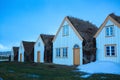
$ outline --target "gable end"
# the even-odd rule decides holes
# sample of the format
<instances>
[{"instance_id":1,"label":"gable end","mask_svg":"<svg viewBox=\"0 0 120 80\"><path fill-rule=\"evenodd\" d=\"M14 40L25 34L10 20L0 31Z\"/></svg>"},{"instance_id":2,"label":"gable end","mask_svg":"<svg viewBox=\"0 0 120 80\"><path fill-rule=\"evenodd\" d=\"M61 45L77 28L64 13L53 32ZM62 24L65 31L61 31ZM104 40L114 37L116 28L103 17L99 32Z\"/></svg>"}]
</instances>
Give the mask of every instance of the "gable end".
<instances>
[{"instance_id":1,"label":"gable end","mask_svg":"<svg viewBox=\"0 0 120 80\"><path fill-rule=\"evenodd\" d=\"M114 19L110 16L108 16L100 27L96 34L95 33L94 38L96 38L105 26L109 19L111 21L120 28L120 24Z\"/></svg>"},{"instance_id":2,"label":"gable end","mask_svg":"<svg viewBox=\"0 0 120 80\"><path fill-rule=\"evenodd\" d=\"M67 22L77 35L79 38L79 39L83 41L83 39L79 34L72 24L66 16L64 19L65 20L63 20L61 25L60 26L60 27L57 32L52 42L54 42L56 38L62 27L65 21Z\"/></svg>"}]
</instances>

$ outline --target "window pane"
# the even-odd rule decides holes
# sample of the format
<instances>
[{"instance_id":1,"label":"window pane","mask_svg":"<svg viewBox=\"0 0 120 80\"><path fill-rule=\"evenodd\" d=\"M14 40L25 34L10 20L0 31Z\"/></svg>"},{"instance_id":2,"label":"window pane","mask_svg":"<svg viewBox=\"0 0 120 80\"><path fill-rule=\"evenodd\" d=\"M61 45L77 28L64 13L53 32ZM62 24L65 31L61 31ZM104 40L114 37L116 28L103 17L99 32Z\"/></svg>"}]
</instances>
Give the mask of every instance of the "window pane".
<instances>
[{"instance_id":1,"label":"window pane","mask_svg":"<svg viewBox=\"0 0 120 80\"><path fill-rule=\"evenodd\" d=\"M56 48L56 57L60 57L60 48Z\"/></svg>"},{"instance_id":2,"label":"window pane","mask_svg":"<svg viewBox=\"0 0 120 80\"><path fill-rule=\"evenodd\" d=\"M107 53L107 56L110 56L110 53Z\"/></svg>"},{"instance_id":3,"label":"window pane","mask_svg":"<svg viewBox=\"0 0 120 80\"><path fill-rule=\"evenodd\" d=\"M110 50L107 50L107 52L110 52Z\"/></svg>"},{"instance_id":4,"label":"window pane","mask_svg":"<svg viewBox=\"0 0 120 80\"><path fill-rule=\"evenodd\" d=\"M56 48L56 57L58 57L58 48Z\"/></svg>"},{"instance_id":5,"label":"window pane","mask_svg":"<svg viewBox=\"0 0 120 80\"><path fill-rule=\"evenodd\" d=\"M109 36L109 28L107 26L106 31L106 36Z\"/></svg>"},{"instance_id":6,"label":"window pane","mask_svg":"<svg viewBox=\"0 0 120 80\"><path fill-rule=\"evenodd\" d=\"M114 27L112 26L108 27L106 27L106 36L112 36L113 34Z\"/></svg>"},{"instance_id":7,"label":"window pane","mask_svg":"<svg viewBox=\"0 0 120 80\"><path fill-rule=\"evenodd\" d=\"M66 25L65 27L66 35L68 35L68 26Z\"/></svg>"},{"instance_id":8,"label":"window pane","mask_svg":"<svg viewBox=\"0 0 120 80\"><path fill-rule=\"evenodd\" d=\"M114 35L113 34L113 27L110 27L110 36Z\"/></svg>"},{"instance_id":9,"label":"window pane","mask_svg":"<svg viewBox=\"0 0 120 80\"><path fill-rule=\"evenodd\" d=\"M106 48L106 55L109 56L110 54L110 47L108 45Z\"/></svg>"},{"instance_id":10,"label":"window pane","mask_svg":"<svg viewBox=\"0 0 120 80\"><path fill-rule=\"evenodd\" d=\"M68 35L69 33L68 25L64 25L63 28L63 35Z\"/></svg>"},{"instance_id":11,"label":"window pane","mask_svg":"<svg viewBox=\"0 0 120 80\"><path fill-rule=\"evenodd\" d=\"M112 55L113 56L116 54L113 52Z\"/></svg>"},{"instance_id":12,"label":"window pane","mask_svg":"<svg viewBox=\"0 0 120 80\"><path fill-rule=\"evenodd\" d=\"M114 56L115 54L115 47L113 46L111 46L111 55Z\"/></svg>"},{"instance_id":13,"label":"window pane","mask_svg":"<svg viewBox=\"0 0 120 80\"><path fill-rule=\"evenodd\" d=\"M40 42L39 41L38 46L40 46Z\"/></svg>"},{"instance_id":14,"label":"window pane","mask_svg":"<svg viewBox=\"0 0 120 80\"><path fill-rule=\"evenodd\" d=\"M107 45L106 50L110 50L110 47L108 46Z\"/></svg>"},{"instance_id":15,"label":"window pane","mask_svg":"<svg viewBox=\"0 0 120 80\"><path fill-rule=\"evenodd\" d=\"M60 47L58 50L58 55L60 58Z\"/></svg>"},{"instance_id":16,"label":"window pane","mask_svg":"<svg viewBox=\"0 0 120 80\"><path fill-rule=\"evenodd\" d=\"M114 50L114 46L111 46L111 50Z\"/></svg>"},{"instance_id":17,"label":"window pane","mask_svg":"<svg viewBox=\"0 0 120 80\"><path fill-rule=\"evenodd\" d=\"M115 50L111 50L111 52L115 52Z\"/></svg>"},{"instance_id":18,"label":"window pane","mask_svg":"<svg viewBox=\"0 0 120 80\"><path fill-rule=\"evenodd\" d=\"M63 57L67 57L67 48L63 48Z\"/></svg>"}]
</instances>

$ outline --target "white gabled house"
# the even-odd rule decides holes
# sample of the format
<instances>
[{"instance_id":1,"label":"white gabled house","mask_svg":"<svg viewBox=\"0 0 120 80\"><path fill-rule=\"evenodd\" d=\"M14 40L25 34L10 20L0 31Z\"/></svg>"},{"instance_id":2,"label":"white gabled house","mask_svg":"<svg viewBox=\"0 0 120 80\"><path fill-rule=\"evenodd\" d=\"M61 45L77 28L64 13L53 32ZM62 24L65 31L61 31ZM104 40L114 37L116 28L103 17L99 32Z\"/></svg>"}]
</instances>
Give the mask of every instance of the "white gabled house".
<instances>
[{"instance_id":1,"label":"white gabled house","mask_svg":"<svg viewBox=\"0 0 120 80\"><path fill-rule=\"evenodd\" d=\"M44 60L44 43L41 37L40 35L35 43L34 48L34 62L42 62L43 64Z\"/></svg>"},{"instance_id":2,"label":"white gabled house","mask_svg":"<svg viewBox=\"0 0 120 80\"><path fill-rule=\"evenodd\" d=\"M54 37L54 35L52 35L40 34L40 35L37 40L34 46L34 62L42 62L40 63L47 62L52 62L52 53L53 49L52 51L53 46L52 41Z\"/></svg>"},{"instance_id":3,"label":"white gabled house","mask_svg":"<svg viewBox=\"0 0 120 80\"><path fill-rule=\"evenodd\" d=\"M98 31L97 32L94 37L96 38L96 45L97 49L96 56L96 60L103 61L111 61L115 62L120 63L120 16L116 16L116 15L112 13L113 14L108 15L104 22L103 23L100 27Z\"/></svg>"},{"instance_id":4,"label":"white gabled house","mask_svg":"<svg viewBox=\"0 0 120 80\"><path fill-rule=\"evenodd\" d=\"M14 55L15 51L14 53L14 48L12 47L10 58L10 61L14 61Z\"/></svg>"},{"instance_id":5,"label":"white gabled house","mask_svg":"<svg viewBox=\"0 0 120 80\"><path fill-rule=\"evenodd\" d=\"M18 62L33 62L34 58L34 46L35 42L26 41L22 41L20 44L18 56Z\"/></svg>"},{"instance_id":6,"label":"white gabled house","mask_svg":"<svg viewBox=\"0 0 120 80\"><path fill-rule=\"evenodd\" d=\"M84 40L86 42L92 38L93 38L93 36L96 32L97 31L97 27L87 21L84 21L77 18L66 16L68 17L65 17L56 34L53 40L53 63L57 64L68 65L82 65L84 60L83 59L83 48L84 42L83 44Z\"/></svg>"}]
</instances>

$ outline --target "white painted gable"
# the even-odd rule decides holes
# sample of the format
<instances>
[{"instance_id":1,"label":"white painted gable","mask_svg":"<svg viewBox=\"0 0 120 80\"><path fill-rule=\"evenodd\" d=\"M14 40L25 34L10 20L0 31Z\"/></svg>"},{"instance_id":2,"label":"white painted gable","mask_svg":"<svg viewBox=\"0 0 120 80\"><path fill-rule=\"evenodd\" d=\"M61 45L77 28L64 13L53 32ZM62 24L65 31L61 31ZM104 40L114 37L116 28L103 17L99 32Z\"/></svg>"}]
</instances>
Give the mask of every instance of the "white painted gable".
<instances>
[{"instance_id":1,"label":"white painted gable","mask_svg":"<svg viewBox=\"0 0 120 80\"><path fill-rule=\"evenodd\" d=\"M114 24L111 20L108 20L105 26L111 25L115 25Z\"/></svg>"},{"instance_id":2,"label":"white painted gable","mask_svg":"<svg viewBox=\"0 0 120 80\"><path fill-rule=\"evenodd\" d=\"M22 41L19 48L18 59L19 63L20 61L20 54L22 54L22 62L24 62L24 47Z\"/></svg>"},{"instance_id":3,"label":"white painted gable","mask_svg":"<svg viewBox=\"0 0 120 80\"><path fill-rule=\"evenodd\" d=\"M97 60L103 60L116 62L120 63L120 47L119 49L120 45L120 28L116 25L110 20L108 20L104 27L98 35L96 39L97 54ZM109 45L107 44L115 44L116 46L116 51L117 55L115 57L111 57L105 56L105 45ZM113 26L114 32L114 36L110 37L106 37L105 32L105 28L106 30L105 26L109 26L110 25L115 25Z\"/></svg>"},{"instance_id":4,"label":"white painted gable","mask_svg":"<svg viewBox=\"0 0 120 80\"><path fill-rule=\"evenodd\" d=\"M11 52L11 61L14 61L14 51L12 47Z\"/></svg>"},{"instance_id":5,"label":"white painted gable","mask_svg":"<svg viewBox=\"0 0 120 80\"><path fill-rule=\"evenodd\" d=\"M13 46L11 50L11 55L13 55L14 57L14 53Z\"/></svg>"},{"instance_id":6,"label":"white painted gable","mask_svg":"<svg viewBox=\"0 0 120 80\"><path fill-rule=\"evenodd\" d=\"M37 62L37 54L39 50L40 52L40 62L44 62L44 44L41 38L42 37L39 37L34 46L34 62Z\"/></svg>"},{"instance_id":7,"label":"white painted gable","mask_svg":"<svg viewBox=\"0 0 120 80\"><path fill-rule=\"evenodd\" d=\"M63 27L59 27L61 28L56 37L55 41L53 43L53 63L60 64L69 65L73 65L73 47L75 44L79 45L80 49L80 64L82 64L82 42L73 29L69 24L67 21L65 21L62 26L68 24L69 28L69 35L67 36L63 36ZM61 58L56 57L56 48L64 48L62 47L67 47L68 49L68 57L67 58L63 58L61 55Z\"/></svg>"}]
</instances>

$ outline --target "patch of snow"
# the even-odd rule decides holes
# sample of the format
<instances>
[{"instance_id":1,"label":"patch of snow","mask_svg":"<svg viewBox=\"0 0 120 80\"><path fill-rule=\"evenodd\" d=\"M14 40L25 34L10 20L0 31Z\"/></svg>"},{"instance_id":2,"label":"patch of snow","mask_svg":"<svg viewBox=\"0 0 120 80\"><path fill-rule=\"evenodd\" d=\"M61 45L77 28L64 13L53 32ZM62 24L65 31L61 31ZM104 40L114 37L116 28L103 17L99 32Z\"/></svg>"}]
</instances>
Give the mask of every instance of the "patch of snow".
<instances>
[{"instance_id":1,"label":"patch of snow","mask_svg":"<svg viewBox=\"0 0 120 80\"><path fill-rule=\"evenodd\" d=\"M87 78L91 76L93 74L86 74L79 77L83 78Z\"/></svg>"},{"instance_id":2,"label":"patch of snow","mask_svg":"<svg viewBox=\"0 0 120 80\"><path fill-rule=\"evenodd\" d=\"M8 72L12 73L16 71L13 70L8 70Z\"/></svg>"},{"instance_id":3,"label":"patch of snow","mask_svg":"<svg viewBox=\"0 0 120 80\"><path fill-rule=\"evenodd\" d=\"M2 80L4 79L0 77L0 80Z\"/></svg>"},{"instance_id":4,"label":"patch of snow","mask_svg":"<svg viewBox=\"0 0 120 80\"><path fill-rule=\"evenodd\" d=\"M120 75L120 64L108 61L95 61L97 62L93 62L83 65L77 67L79 70L80 71L92 74L97 73L103 73L112 74L116 74Z\"/></svg>"},{"instance_id":5,"label":"patch of snow","mask_svg":"<svg viewBox=\"0 0 120 80\"><path fill-rule=\"evenodd\" d=\"M36 74L27 74L26 77L33 78L39 78L40 76Z\"/></svg>"},{"instance_id":6,"label":"patch of snow","mask_svg":"<svg viewBox=\"0 0 120 80\"><path fill-rule=\"evenodd\" d=\"M107 77L102 76L101 79L106 79Z\"/></svg>"}]
</instances>

